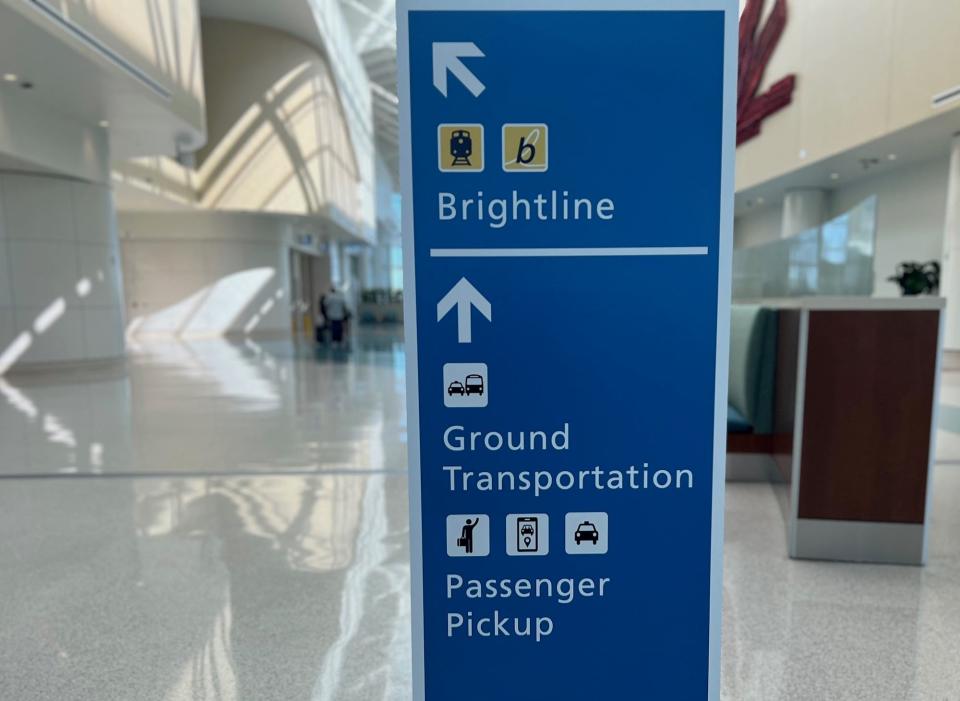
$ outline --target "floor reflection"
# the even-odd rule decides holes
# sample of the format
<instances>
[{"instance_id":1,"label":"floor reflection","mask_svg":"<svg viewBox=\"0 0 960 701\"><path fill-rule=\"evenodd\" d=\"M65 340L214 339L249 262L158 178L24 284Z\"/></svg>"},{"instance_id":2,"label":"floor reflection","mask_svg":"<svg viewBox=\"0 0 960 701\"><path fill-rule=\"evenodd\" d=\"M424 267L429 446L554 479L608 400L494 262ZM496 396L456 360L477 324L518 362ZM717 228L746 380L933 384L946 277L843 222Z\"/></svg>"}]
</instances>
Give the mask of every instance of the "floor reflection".
<instances>
[{"instance_id":1,"label":"floor reflection","mask_svg":"<svg viewBox=\"0 0 960 701\"><path fill-rule=\"evenodd\" d=\"M0 485L0 698L36 701L140 701L409 701L411 694L408 519L405 465L404 358L398 333L362 335L348 351L267 340L192 342L138 348L126 369L88 371L70 375L0 378L0 464L7 477ZM960 466L940 464L935 470L929 566L920 568L791 561L786 555L784 514L770 484L730 484L727 489L722 674L723 700L806 701L857 699L955 699L960 682L960 543ZM54 475L63 471L99 475L93 479L17 479L9 474ZM945 403L960 406L960 380L945 377ZM952 433L954 417L947 411L944 432Z\"/></svg>"},{"instance_id":2,"label":"floor reflection","mask_svg":"<svg viewBox=\"0 0 960 701\"><path fill-rule=\"evenodd\" d=\"M0 675L4 698L43 699L134 699L252 701L302 699L392 701L409 697L409 582L405 480L389 473L209 479L7 480L0 495L0 530L8 536L0 547Z\"/></svg>"},{"instance_id":3,"label":"floor reflection","mask_svg":"<svg viewBox=\"0 0 960 701\"><path fill-rule=\"evenodd\" d=\"M0 474L99 473L119 474L310 473L331 470L403 470L406 466L405 390L404 354L400 329L361 331L347 350L277 339L162 341L135 344L126 367L24 375L0 379Z\"/></svg>"}]
</instances>

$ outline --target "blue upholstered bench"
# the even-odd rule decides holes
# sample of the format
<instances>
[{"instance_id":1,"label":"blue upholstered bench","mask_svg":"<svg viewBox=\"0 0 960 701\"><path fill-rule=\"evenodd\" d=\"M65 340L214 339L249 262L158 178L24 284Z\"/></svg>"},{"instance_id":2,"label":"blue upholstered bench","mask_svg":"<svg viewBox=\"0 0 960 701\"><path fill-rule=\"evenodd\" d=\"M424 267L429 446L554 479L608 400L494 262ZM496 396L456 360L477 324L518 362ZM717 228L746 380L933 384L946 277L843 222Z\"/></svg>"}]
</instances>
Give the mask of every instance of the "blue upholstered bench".
<instances>
[{"instance_id":1,"label":"blue upholstered bench","mask_svg":"<svg viewBox=\"0 0 960 701\"><path fill-rule=\"evenodd\" d=\"M773 433L774 393L777 345L777 314L775 310L757 305L736 304L731 307L728 410L728 434L751 433L757 435L769 435Z\"/></svg>"},{"instance_id":2,"label":"blue upholstered bench","mask_svg":"<svg viewBox=\"0 0 960 701\"><path fill-rule=\"evenodd\" d=\"M736 304L731 309L728 412L727 421L727 456L726 479L734 481L777 481L781 480L774 458L774 406L776 378L778 314L776 310L758 305Z\"/></svg>"}]
</instances>

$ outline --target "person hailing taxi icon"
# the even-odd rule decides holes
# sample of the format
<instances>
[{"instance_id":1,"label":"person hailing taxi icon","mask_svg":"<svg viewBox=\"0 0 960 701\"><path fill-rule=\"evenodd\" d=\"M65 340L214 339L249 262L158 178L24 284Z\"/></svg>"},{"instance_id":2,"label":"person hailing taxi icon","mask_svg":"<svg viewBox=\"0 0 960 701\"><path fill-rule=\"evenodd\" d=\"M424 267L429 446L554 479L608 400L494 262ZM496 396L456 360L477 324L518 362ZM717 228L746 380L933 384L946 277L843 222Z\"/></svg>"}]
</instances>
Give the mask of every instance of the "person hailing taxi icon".
<instances>
[{"instance_id":1,"label":"person hailing taxi icon","mask_svg":"<svg viewBox=\"0 0 960 701\"><path fill-rule=\"evenodd\" d=\"M453 158L451 165L455 166L459 165L466 166L471 166L470 157L472 154L473 148L472 138L469 131L464 129L452 131L450 142L450 153Z\"/></svg>"},{"instance_id":2,"label":"person hailing taxi icon","mask_svg":"<svg viewBox=\"0 0 960 701\"><path fill-rule=\"evenodd\" d=\"M472 554L474 550L474 541L473 532L479 522L479 518L472 519L468 518L462 528L460 537L457 541L457 545L464 548L467 554Z\"/></svg>"}]
</instances>

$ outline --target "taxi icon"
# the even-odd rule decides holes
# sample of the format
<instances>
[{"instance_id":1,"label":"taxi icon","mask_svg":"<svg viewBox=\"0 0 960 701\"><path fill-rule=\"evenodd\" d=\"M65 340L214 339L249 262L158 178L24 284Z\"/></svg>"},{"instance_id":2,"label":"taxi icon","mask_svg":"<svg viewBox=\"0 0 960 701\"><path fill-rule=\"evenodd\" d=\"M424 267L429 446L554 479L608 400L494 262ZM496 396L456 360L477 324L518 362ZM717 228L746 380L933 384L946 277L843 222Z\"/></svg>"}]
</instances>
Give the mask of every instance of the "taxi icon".
<instances>
[{"instance_id":1,"label":"taxi icon","mask_svg":"<svg viewBox=\"0 0 960 701\"><path fill-rule=\"evenodd\" d=\"M448 385L447 392L448 396L458 395L463 396L465 395L465 390L464 386L461 382L457 381L453 381Z\"/></svg>"},{"instance_id":2,"label":"taxi icon","mask_svg":"<svg viewBox=\"0 0 960 701\"><path fill-rule=\"evenodd\" d=\"M579 545L586 541L590 541L594 545L596 545L599 539L599 533L595 525L588 521L583 521L577 528L574 537L577 544Z\"/></svg>"}]
</instances>

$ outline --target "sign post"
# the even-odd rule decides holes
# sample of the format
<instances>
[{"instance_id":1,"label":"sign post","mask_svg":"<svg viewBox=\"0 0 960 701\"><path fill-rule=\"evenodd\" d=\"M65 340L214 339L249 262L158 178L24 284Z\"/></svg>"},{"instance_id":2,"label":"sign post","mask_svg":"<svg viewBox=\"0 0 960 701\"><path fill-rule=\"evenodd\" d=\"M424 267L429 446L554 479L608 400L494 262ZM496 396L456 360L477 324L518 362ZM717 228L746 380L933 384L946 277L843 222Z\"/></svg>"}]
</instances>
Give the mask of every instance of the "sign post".
<instances>
[{"instance_id":1,"label":"sign post","mask_svg":"<svg viewBox=\"0 0 960 701\"><path fill-rule=\"evenodd\" d=\"M398 10L413 599L414 695L415 701L581 701L629 699L718 699L722 535L738 9L733 0L399 0Z\"/></svg>"}]
</instances>

